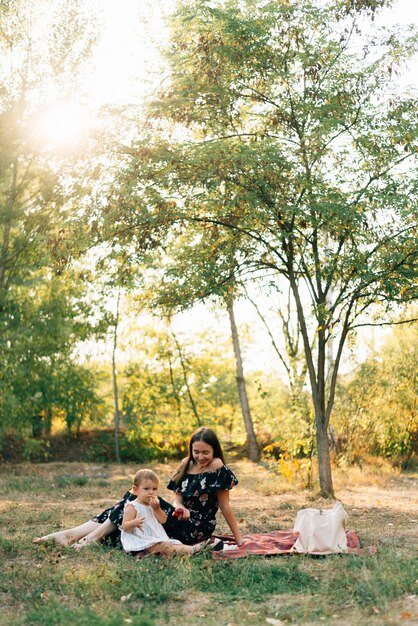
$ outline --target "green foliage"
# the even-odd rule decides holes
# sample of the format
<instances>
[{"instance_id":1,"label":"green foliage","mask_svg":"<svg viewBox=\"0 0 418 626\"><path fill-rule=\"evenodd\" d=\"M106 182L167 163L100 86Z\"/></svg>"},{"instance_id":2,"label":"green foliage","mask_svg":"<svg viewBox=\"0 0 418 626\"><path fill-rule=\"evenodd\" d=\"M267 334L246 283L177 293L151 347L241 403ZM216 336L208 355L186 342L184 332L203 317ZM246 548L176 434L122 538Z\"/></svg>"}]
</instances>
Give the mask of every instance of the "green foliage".
<instances>
[{"instance_id":1,"label":"green foliage","mask_svg":"<svg viewBox=\"0 0 418 626\"><path fill-rule=\"evenodd\" d=\"M350 463L360 460L365 454L375 454L397 459L406 464L418 451L417 401L418 393L418 328L416 323L412 325L398 325L387 338L379 351L374 353L356 369L349 379L340 385L337 398L336 415L337 450L340 460Z\"/></svg>"},{"instance_id":2,"label":"green foliage","mask_svg":"<svg viewBox=\"0 0 418 626\"><path fill-rule=\"evenodd\" d=\"M233 432L239 437L240 429L237 418L239 409L230 342L220 334L208 336L202 335L195 337L195 345L181 339L182 366L180 360L178 346L166 332L149 331L144 333L147 338L138 349L136 361L131 363L124 372L123 404L124 423L128 429L127 438L132 444L137 444L145 458L179 456L185 452L185 443L191 431L198 426L195 413L191 404L189 392L194 400L196 410L202 424L214 426L221 436Z\"/></svg>"},{"instance_id":3,"label":"green foliage","mask_svg":"<svg viewBox=\"0 0 418 626\"><path fill-rule=\"evenodd\" d=\"M94 372L86 368L70 362L65 364L58 372L58 380L60 384L58 385L55 408L59 412L64 416L67 428L69 432L76 430L78 431L83 423L88 422L97 424L104 419L104 409L105 405L103 399L96 393L97 381L97 377Z\"/></svg>"},{"instance_id":4,"label":"green foliage","mask_svg":"<svg viewBox=\"0 0 418 626\"><path fill-rule=\"evenodd\" d=\"M24 460L32 462L44 462L48 460L49 456L49 452L50 442L46 441L38 440L30 437L26 439L24 446L23 455Z\"/></svg>"},{"instance_id":5,"label":"green foliage","mask_svg":"<svg viewBox=\"0 0 418 626\"><path fill-rule=\"evenodd\" d=\"M69 430L79 428L82 421L98 416L103 409L103 402L96 392L97 380L93 372L73 362L72 357L73 348L79 341L96 332L96 327L88 322L88 316L91 310L84 300L84 294L80 284L72 276L67 276L67 282L52 278L47 285L40 280L32 286L29 293L28 288L9 289L0 316L0 338L6 345L0 364L0 388L3 392L0 396L0 430L12 427L21 432L31 428L35 435L50 430L53 417L61 414Z\"/></svg>"},{"instance_id":6,"label":"green foliage","mask_svg":"<svg viewBox=\"0 0 418 626\"><path fill-rule=\"evenodd\" d=\"M10 0L2 4L0 15L0 224L0 343L2 347L0 362L0 432L12 426L18 431L39 435L41 430L49 430L52 418L59 408L64 412L68 428L78 427L83 418L101 403L92 390L92 382L87 371L72 363L73 346L99 330L98 310L86 287L86 273L77 266L68 267L68 256L62 245L64 234L79 222L80 209L88 192L81 179L73 158L65 154L52 153L39 132L42 116L47 114L59 90L60 98L69 97L79 77L81 64L85 65L94 38L91 25L79 3L63 2ZM80 386L79 407L70 406L70 388L63 376L73 379L73 384ZM28 440L26 453L30 459L35 452L33 441Z\"/></svg>"}]
</instances>

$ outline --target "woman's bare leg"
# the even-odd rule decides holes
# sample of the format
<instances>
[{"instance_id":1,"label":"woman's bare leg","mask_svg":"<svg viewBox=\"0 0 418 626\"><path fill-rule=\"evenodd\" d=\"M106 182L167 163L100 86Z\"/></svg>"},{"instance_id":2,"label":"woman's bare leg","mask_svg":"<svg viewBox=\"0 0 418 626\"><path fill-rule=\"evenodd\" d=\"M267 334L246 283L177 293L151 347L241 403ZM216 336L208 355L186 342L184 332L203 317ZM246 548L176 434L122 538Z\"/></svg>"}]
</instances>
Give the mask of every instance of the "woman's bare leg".
<instances>
[{"instance_id":1,"label":"woman's bare leg","mask_svg":"<svg viewBox=\"0 0 418 626\"><path fill-rule=\"evenodd\" d=\"M103 524L90 520L89 521L76 527L56 532L40 537L34 538L33 543L42 543L55 542L56 544L66 546L77 541L93 532L103 525Z\"/></svg>"},{"instance_id":2,"label":"woman's bare leg","mask_svg":"<svg viewBox=\"0 0 418 626\"><path fill-rule=\"evenodd\" d=\"M108 535L116 529L116 526L108 519L103 523L99 524L90 532L81 538L72 546L76 549L79 549L88 545L92 543L97 542Z\"/></svg>"}]
</instances>

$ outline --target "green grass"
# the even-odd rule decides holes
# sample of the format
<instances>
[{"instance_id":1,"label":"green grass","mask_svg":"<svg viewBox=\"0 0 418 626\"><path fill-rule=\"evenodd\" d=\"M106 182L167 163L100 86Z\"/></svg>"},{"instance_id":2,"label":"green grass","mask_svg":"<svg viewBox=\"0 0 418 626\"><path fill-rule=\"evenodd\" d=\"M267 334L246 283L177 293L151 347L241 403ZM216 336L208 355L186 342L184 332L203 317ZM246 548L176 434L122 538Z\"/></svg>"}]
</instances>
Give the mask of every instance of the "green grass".
<instances>
[{"instance_id":1,"label":"green grass","mask_svg":"<svg viewBox=\"0 0 418 626\"><path fill-rule=\"evenodd\" d=\"M153 626L154 622L152 620L140 615L133 615L133 620L130 613L124 613L120 611L114 612L110 617L100 616L90 609L86 608L75 610L71 610L64 607L54 598L45 606L29 611L26 618L26 624L30 625L49 626L54 626L64 624L72 624L82 626L119 626L127 621L126 614L130 617L132 626Z\"/></svg>"},{"instance_id":2,"label":"green grass","mask_svg":"<svg viewBox=\"0 0 418 626\"><path fill-rule=\"evenodd\" d=\"M93 469L85 475L63 464L34 468L39 474L8 466L1 473L0 526L2 530L0 541L0 624L11 626L35 625L44 626L125 626L166 626L204 624L208 626L258 626L270 618L289 624L316 624L353 626L359 624L387 626L404 622L400 615L413 614L413 609L406 609L417 591L417 562L400 529L391 541L385 540L388 525L397 524L408 529L411 522L409 513L398 512L395 498L393 512L388 510L372 525L376 543L383 541L376 555L370 556L336 556L319 559L298 555L271 558L253 557L227 561L214 561L208 553L191 558L160 559L149 558L139 561L114 549L96 545L81 552L54 546L41 547L32 544L33 537L46 531L85 521L101 504L104 493L122 492L123 474L131 475L129 468L116 468L100 471ZM258 494L251 494L244 482L245 497L239 508L256 529L262 526L268 531L269 516L294 514L299 506L315 506L311 494L280 498L275 502L267 500L261 507ZM364 510L364 520L369 520L369 508Z\"/></svg>"},{"instance_id":3,"label":"green grass","mask_svg":"<svg viewBox=\"0 0 418 626\"><path fill-rule=\"evenodd\" d=\"M306 623L317 620L327 620L347 606L359 609L364 616L370 615L373 607L386 608L392 599L413 593L417 576L416 565L412 558L400 557L392 549L373 557L334 557L320 561L301 556L266 559L255 557L234 561L213 561L209 555L200 555L192 559L178 558L173 560L147 559L140 561L102 547L95 547L81 554L69 549L46 548L40 555L30 546L17 546L15 542L3 540L1 547L3 577L0 586L0 594L10 594L14 606L21 607L16 613L11 623L48 625L77 624L108 626L131 623L141 626L181 622L171 621L172 615L182 615L185 604L192 598L206 596L213 607L212 614L205 619L205 624L223 624L222 615L227 606L229 613L239 613L238 604L247 603L246 618L241 615L239 623L259 623L255 616L268 615L293 623ZM268 610L268 600L282 595L286 599L274 611ZM32 568L18 565L24 554L32 559ZM188 624L198 624L198 614L189 616Z\"/></svg>"}]
</instances>

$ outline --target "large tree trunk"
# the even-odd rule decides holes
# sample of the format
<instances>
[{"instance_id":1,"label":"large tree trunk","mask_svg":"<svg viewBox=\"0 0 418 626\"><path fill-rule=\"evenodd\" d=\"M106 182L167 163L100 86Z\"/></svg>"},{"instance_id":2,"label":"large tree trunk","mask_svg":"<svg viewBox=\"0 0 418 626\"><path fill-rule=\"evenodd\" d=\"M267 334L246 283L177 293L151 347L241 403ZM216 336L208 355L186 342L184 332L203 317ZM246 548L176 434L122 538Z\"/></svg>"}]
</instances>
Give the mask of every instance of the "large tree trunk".
<instances>
[{"instance_id":1,"label":"large tree trunk","mask_svg":"<svg viewBox=\"0 0 418 626\"><path fill-rule=\"evenodd\" d=\"M334 491L332 477L330 455L330 451L327 426L325 425L323 416L316 415L316 436L318 460L319 479L321 495L327 498L334 498Z\"/></svg>"},{"instance_id":2,"label":"large tree trunk","mask_svg":"<svg viewBox=\"0 0 418 626\"><path fill-rule=\"evenodd\" d=\"M334 498L334 491L332 477L329 440L328 437L328 428L329 420L326 415L325 409L326 401L326 349L325 334L322 329L318 331L318 358L316 384L316 392L314 395L314 402L318 463L319 479L321 495L327 498Z\"/></svg>"},{"instance_id":3,"label":"large tree trunk","mask_svg":"<svg viewBox=\"0 0 418 626\"><path fill-rule=\"evenodd\" d=\"M296 304L298 317L303 340L305 354L311 387L315 414L316 435L317 447L320 489L322 496L329 498L334 498L334 493L331 468L330 452L327 429L328 431L329 415L325 410L325 349L326 349L324 328L318 329L318 340L317 344L318 356L316 370L314 364L312 350L309 339L303 307L300 296L296 279L291 269L289 270L289 280ZM332 384L335 388L335 379ZM328 407L330 408L330 403L328 401Z\"/></svg>"},{"instance_id":4,"label":"large tree trunk","mask_svg":"<svg viewBox=\"0 0 418 626\"><path fill-rule=\"evenodd\" d=\"M247 453L251 461L258 462L260 459L260 452L256 438L250 410L246 389L239 339L233 307L233 298L231 295L227 297L227 306L230 322L232 339L236 363L237 381L239 398L247 436Z\"/></svg>"}]
</instances>

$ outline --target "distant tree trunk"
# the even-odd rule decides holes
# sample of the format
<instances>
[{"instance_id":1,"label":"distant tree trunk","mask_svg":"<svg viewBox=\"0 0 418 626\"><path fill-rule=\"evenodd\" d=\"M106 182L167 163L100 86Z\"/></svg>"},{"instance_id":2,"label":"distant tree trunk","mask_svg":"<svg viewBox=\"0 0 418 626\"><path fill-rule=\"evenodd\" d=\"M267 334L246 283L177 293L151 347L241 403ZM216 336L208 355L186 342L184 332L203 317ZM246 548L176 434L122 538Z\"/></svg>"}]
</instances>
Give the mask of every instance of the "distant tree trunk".
<instances>
[{"instance_id":1,"label":"distant tree trunk","mask_svg":"<svg viewBox=\"0 0 418 626\"><path fill-rule=\"evenodd\" d=\"M177 408L177 414L179 419L181 419L182 415L181 404L181 399L178 392L175 382L172 362L170 352L168 352L168 360L169 366L170 380Z\"/></svg>"},{"instance_id":2,"label":"distant tree trunk","mask_svg":"<svg viewBox=\"0 0 418 626\"><path fill-rule=\"evenodd\" d=\"M6 289L6 281L7 257L9 249L12 224L13 204L16 196L17 178L17 159L15 159L13 165L13 173L12 186L10 192L10 199L6 211L6 219L4 225L2 247L1 245L0 266L0 292Z\"/></svg>"},{"instance_id":3,"label":"distant tree trunk","mask_svg":"<svg viewBox=\"0 0 418 626\"><path fill-rule=\"evenodd\" d=\"M52 418L53 416L51 407L47 407L45 411L44 422L43 432L47 435L51 434L52 424Z\"/></svg>"},{"instance_id":4,"label":"distant tree trunk","mask_svg":"<svg viewBox=\"0 0 418 626\"><path fill-rule=\"evenodd\" d=\"M11 227L11 223L9 222L5 224L4 229L2 246L0 260L0 292L3 291L4 287L6 272L6 267L7 253L9 245Z\"/></svg>"},{"instance_id":5,"label":"distant tree trunk","mask_svg":"<svg viewBox=\"0 0 418 626\"><path fill-rule=\"evenodd\" d=\"M181 347L175 334L172 328L170 326L170 330L176 346L178 353L182 370L183 376L184 381L190 402L193 412L195 416L198 427L202 426L200 418L189 384L187 376L187 371L186 366Z\"/></svg>"},{"instance_id":6,"label":"distant tree trunk","mask_svg":"<svg viewBox=\"0 0 418 626\"><path fill-rule=\"evenodd\" d=\"M233 306L233 295L228 295L226 301L230 322L232 339L236 363L237 381L239 398L247 436L247 453L251 461L258 462L260 459L260 450L256 438L249 405L245 382L241 352L238 333L235 318Z\"/></svg>"},{"instance_id":7,"label":"distant tree trunk","mask_svg":"<svg viewBox=\"0 0 418 626\"><path fill-rule=\"evenodd\" d=\"M39 438L42 434L42 415L38 413L32 416L32 437L37 438Z\"/></svg>"},{"instance_id":8,"label":"distant tree trunk","mask_svg":"<svg viewBox=\"0 0 418 626\"><path fill-rule=\"evenodd\" d=\"M115 450L115 455L117 463L121 463L120 452L119 432L120 430L120 416L119 403L117 379L116 362L116 356L117 342L119 319L121 288L119 285L118 291L114 329L112 359L112 368L113 390L115 410L114 415L114 428Z\"/></svg>"}]
</instances>

